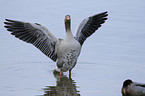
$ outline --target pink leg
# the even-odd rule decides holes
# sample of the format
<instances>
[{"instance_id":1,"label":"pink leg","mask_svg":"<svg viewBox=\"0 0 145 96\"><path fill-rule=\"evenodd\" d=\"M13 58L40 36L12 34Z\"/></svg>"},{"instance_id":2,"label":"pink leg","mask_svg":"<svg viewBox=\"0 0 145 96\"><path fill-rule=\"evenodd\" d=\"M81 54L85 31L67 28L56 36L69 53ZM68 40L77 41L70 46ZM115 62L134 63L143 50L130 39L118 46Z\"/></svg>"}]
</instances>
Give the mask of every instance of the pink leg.
<instances>
[{"instance_id":1,"label":"pink leg","mask_svg":"<svg viewBox=\"0 0 145 96\"><path fill-rule=\"evenodd\" d=\"M62 72L60 70L60 76L62 76Z\"/></svg>"}]
</instances>

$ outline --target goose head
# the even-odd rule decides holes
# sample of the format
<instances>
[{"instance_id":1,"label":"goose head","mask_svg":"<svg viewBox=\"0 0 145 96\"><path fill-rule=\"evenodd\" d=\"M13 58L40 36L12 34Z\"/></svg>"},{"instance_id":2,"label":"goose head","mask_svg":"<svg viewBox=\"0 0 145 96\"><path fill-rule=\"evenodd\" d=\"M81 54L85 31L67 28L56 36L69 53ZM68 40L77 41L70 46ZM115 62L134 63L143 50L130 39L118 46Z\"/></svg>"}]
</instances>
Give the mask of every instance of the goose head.
<instances>
[{"instance_id":1,"label":"goose head","mask_svg":"<svg viewBox=\"0 0 145 96\"><path fill-rule=\"evenodd\" d=\"M66 32L69 31L70 31L71 20L70 15L66 15L65 18L64 22L65 20L65 26Z\"/></svg>"},{"instance_id":2,"label":"goose head","mask_svg":"<svg viewBox=\"0 0 145 96\"><path fill-rule=\"evenodd\" d=\"M132 83L133 83L132 80L128 79L126 80L125 80L123 84L123 88L125 88Z\"/></svg>"},{"instance_id":3,"label":"goose head","mask_svg":"<svg viewBox=\"0 0 145 96\"><path fill-rule=\"evenodd\" d=\"M122 91L121 89L122 96L130 96L128 92L127 91L129 87L133 82L132 80L128 79L124 81L123 84Z\"/></svg>"}]
</instances>

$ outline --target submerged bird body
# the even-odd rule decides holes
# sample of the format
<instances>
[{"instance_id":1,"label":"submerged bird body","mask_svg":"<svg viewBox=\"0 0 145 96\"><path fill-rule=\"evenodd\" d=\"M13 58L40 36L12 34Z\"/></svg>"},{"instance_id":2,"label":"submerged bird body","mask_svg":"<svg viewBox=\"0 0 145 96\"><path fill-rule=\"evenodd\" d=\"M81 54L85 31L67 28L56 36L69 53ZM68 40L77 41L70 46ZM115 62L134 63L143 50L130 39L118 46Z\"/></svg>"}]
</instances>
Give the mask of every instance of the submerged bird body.
<instances>
[{"instance_id":1,"label":"submerged bird body","mask_svg":"<svg viewBox=\"0 0 145 96\"><path fill-rule=\"evenodd\" d=\"M122 96L145 96L145 84L140 83L136 82L131 81L133 80L128 79L126 80L125 80L123 84L122 90L121 93L122 91Z\"/></svg>"},{"instance_id":2,"label":"submerged bird body","mask_svg":"<svg viewBox=\"0 0 145 96\"><path fill-rule=\"evenodd\" d=\"M47 56L53 60L54 62L58 61L57 62L58 71L63 72L65 72L69 70L71 73L71 69L76 65L78 56L79 56L81 49L82 46L85 40L95 32L101 25L102 24L107 20L107 16L108 16L107 12L102 12L104 13L97 14L89 17L83 20L78 27L75 33L75 35L74 37L71 31L71 26L70 24L71 20L69 15L66 15L65 18L65 23L66 35L65 39L61 39L57 38L48 30L43 26L37 23L31 23L13 20L6 19L7 22L3 22L7 25L4 27L8 29L7 30L11 32L12 35L15 35L15 37L20 39L28 43L32 44L40 50Z\"/></svg>"}]
</instances>

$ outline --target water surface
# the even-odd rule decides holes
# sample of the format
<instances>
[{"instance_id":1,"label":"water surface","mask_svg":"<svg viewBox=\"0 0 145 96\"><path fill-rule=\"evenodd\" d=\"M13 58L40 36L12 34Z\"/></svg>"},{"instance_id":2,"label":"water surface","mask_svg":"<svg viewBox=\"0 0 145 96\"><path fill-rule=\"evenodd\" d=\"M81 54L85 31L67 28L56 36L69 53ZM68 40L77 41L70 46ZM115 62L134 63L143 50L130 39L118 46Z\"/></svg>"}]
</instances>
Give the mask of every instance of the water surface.
<instances>
[{"instance_id":1,"label":"water surface","mask_svg":"<svg viewBox=\"0 0 145 96\"><path fill-rule=\"evenodd\" d=\"M68 91L83 96L121 96L121 91L122 83L125 79L129 78L133 80L133 81L144 82L145 78L144 74L145 74L145 33L145 19L144 21L145 13L145 0L134 1L130 0L123 1L119 0L90 0L81 1L75 0L71 1L65 0L58 1L54 0L53 1L47 0L39 1L41 0L6 0L2 1L0 1L0 26L0 55L0 96L47 96L48 89L53 88L57 90L62 87L58 86L58 81L63 85L63 80L66 80L71 87L74 91ZM56 78L53 74L53 70L56 67L54 62L53 62L42 53L38 49L31 45L17 39L10 35L3 26L4 19L6 18L25 21L35 23L36 22L47 27L56 37L65 38L64 25L64 16L70 13L72 21L72 30L74 31L76 26L85 18L87 17L104 11L108 11L109 15L107 21L98 31L85 41L79 58L76 67L72 71L72 79L68 79L68 73L65 73L64 79ZM65 82L64 86L68 86Z\"/></svg>"}]
</instances>

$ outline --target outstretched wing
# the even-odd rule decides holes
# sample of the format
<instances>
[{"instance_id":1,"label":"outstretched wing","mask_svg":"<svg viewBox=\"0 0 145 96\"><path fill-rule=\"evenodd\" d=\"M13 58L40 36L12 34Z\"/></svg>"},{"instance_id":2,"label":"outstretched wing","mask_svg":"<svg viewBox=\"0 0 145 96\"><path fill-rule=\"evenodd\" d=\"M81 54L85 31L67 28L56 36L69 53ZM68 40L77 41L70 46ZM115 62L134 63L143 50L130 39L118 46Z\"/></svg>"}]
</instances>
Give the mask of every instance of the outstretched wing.
<instances>
[{"instance_id":1,"label":"outstretched wing","mask_svg":"<svg viewBox=\"0 0 145 96\"><path fill-rule=\"evenodd\" d=\"M34 23L30 23L18 21L6 19L6 22L3 23L7 24L3 27L7 28L7 30L11 32L12 35L15 35L15 37L20 39L28 43L31 43L32 44L39 49L46 55L52 59L54 61L58 60L57 59L56 51L57 51L56 49L59 42L57 38L44 27L37 23L33 24Z\"/></svg>"},{"instance_id":2,"label":"outstretched wing","mask_svg":"<svg viewBox=\"0 0 145 96\"><path fill-rule=\"evenodd\" d=\"M83 20L78 27L76 32L75 33L75 37L78 42L80 42L80 43L82 46L84 42L87 38L88 37L94 33L100 26L101 28L101 23L102 25L105 21L106 19L107 21L107 16L108 16L107 12L102 12L104 13L97 14L90 17L88 17L88 18Z\"/></svg>"}]
</instances>

